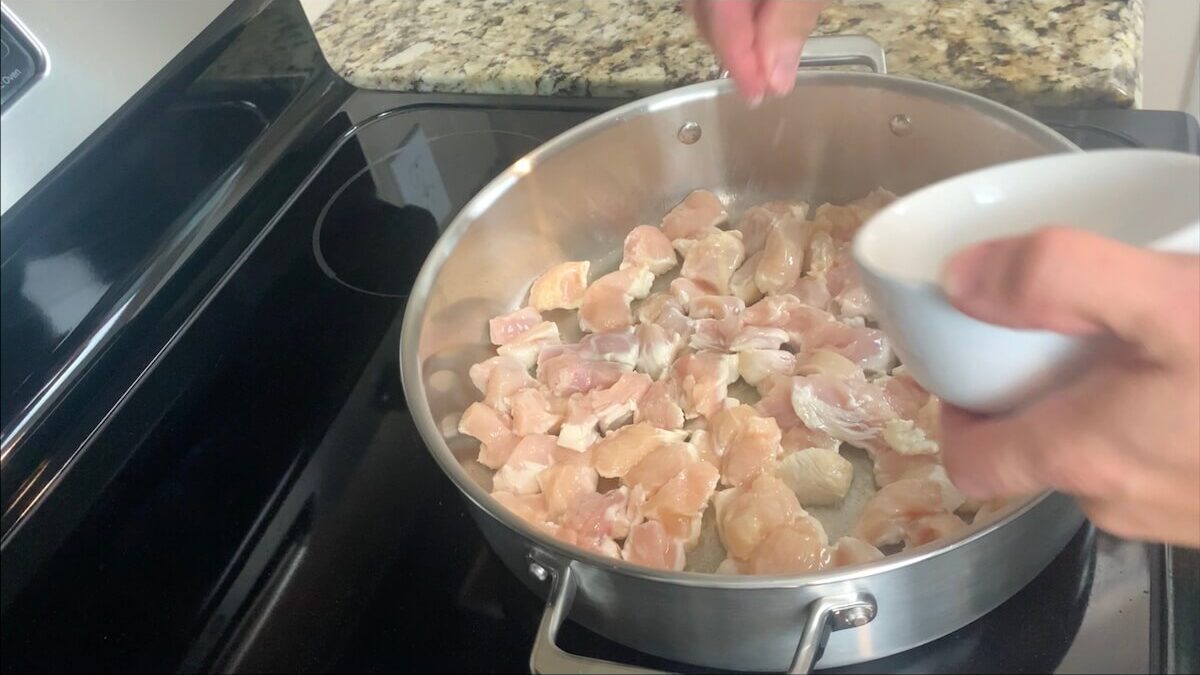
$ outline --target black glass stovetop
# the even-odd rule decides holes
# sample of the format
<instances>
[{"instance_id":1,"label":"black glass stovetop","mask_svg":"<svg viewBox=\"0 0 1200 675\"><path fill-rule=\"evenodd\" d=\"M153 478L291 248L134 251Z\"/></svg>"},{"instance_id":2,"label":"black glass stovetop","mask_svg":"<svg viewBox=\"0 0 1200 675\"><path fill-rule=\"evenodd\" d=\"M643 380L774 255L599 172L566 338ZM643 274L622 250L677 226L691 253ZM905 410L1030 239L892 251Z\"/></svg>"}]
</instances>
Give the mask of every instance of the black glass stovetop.
<instances>
[{"instance_id":1,"label":"black glass stovetop","mask_svg":"<svg viewBox=\"0 0 1200 675\"><path fill-rule=\"evenodd\" d=\"M496 174L536 146L614 104L610 101L441 97L359 92L348 98L338 120L360 126L326 156L179 342L171 358L201 362L207 374L200 385L163 403L162 419L140 443L154 451L98 505L5 616L6 670L214 670L248 672L524 672L544 604L493 555L466 512L466 504L426 451L408 412L399 381L398 342L407 293L427 253L456 212ZM1162 669L1163 549L1118 540L1084 526L1040 577L1000 608L949 636L911 651L843 672L1155 672ZM1169 113L1038 111L1084 148L1139 145L1198 152L1195 122ZM562 647L579 654L671 670L697 670L638 654L569 623L560 636ZM138 485L138 475L170 475L170 480Z\"/></svg>"}]
</instances>

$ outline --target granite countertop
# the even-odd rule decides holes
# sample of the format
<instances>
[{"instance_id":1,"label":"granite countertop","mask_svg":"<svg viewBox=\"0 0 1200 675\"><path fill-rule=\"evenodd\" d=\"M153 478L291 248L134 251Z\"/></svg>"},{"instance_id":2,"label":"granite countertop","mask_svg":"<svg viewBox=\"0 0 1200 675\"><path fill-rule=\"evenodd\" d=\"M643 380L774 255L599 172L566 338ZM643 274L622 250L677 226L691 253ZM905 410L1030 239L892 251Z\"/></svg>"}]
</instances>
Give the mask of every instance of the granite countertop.
<instances>
[{"instance_id":1,"label":"granite countertop","mask_svg":"<svg viewBox=\"0 0 1200 675\"><path fill-rule=\"evenodd\" d=\"M337 0L316 23L317 36L331 65L355 86L384 90L546 95L637 97L716 77L719 69L709 49L697 38L688 16L671 0ZM818 34L867 34L885 46L890 72L954 86L1014 105L1136 107L1140 98L1140 61L1143 20L1142 0L902 0L886 2L842 1L824 10Z\"/></svg>"}]
</instances>

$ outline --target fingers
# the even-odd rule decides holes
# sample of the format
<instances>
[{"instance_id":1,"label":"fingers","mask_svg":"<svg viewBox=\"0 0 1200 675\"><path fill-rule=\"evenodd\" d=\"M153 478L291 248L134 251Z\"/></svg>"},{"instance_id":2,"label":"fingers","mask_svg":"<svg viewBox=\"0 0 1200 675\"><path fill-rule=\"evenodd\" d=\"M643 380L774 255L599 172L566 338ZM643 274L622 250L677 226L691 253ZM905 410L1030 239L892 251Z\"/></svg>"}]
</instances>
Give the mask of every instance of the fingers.
<instances>
[{"instance_id":1,"label":"fingers","mask_svg":"<svg viewBox=\"0 0 1200 675\"><path fill-rule=\"evenodd\" d=\"M756 52L759 59L760 67L766 78L768 92L774 95L787 94L794 86L796 74L804 44L816 25L821 11L826 3L807 0L766 0L760 7L755 19L757 32L756 43Z\"/></svg>"},{"instance_id":2,"label":"fingers","mask_svg":"<svg viewBox=\"0 0 1200 675\"><path fill-rule=\"evenodd\" d=\"M1091 233L1060 227L1048 227L1026 236L996 240L964 249L951 259L943 273L943 287L950 302L965 313L985 321L1015 328L1042 329L1077 335L1108 331L1129 342L1137 343L1158 324L1156 317L1172 310L1166 270L1172 267L1163 260L1173 256L1141 250Z\"/></svg>"},{"instance_id":3,"label":"fingers","mask_svg":"<svg viewBox=\"0 0 1200 675\"><path fill-rule=\"evenodd\" d=\"M761 69L754 49L755 41L755 14L758 4L752 0L707 0L697 4L694 10L705 15L704 23L708 38L724 68L728 70L739 90L751 105L757 105L764 97L767 91L766 77Z\"/></svg>"},{"instance_id":4,"label":"fingers","mask_svg":"<svg viewBox=\"0 0 1200 675\"><path fill-rule=\"evenodd\" d=\"M996 498L1034 494L1051 486L1039 475L1036 444L1027 434L1028 429L1010 419L983 417L947 404L942 409L942 444L945 467L953 483L968 497L981 501Z\"/></svg>"}]
</instances>

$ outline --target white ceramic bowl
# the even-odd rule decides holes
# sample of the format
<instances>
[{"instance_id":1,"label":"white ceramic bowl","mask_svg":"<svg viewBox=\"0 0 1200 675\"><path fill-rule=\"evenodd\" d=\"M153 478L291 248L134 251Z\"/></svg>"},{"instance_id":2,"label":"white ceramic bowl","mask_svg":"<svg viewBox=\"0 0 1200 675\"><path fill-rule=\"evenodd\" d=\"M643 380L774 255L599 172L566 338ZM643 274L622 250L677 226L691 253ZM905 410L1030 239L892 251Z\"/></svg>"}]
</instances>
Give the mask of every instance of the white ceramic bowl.
<instances>
[{"instance_id":1,"label":"white ceramic bowl","mask_svg":"<svg viewBox=\"0 0 1200 675\"><path fill-rule=\"evenodd\" d=\"M1046 331L1016 330L982 322L957 311L947 302L937 282L950 255L974 243L1026 233L1046 224L1064 224L1088 230L1132 244L1162 250L1200 254L1200 157L1174 152L1139 150L1115 150L1052 155L995 166L939 182L900 198L875 215L860 229L852 248L880 324L892 340L898 355L921 385L950 403L979 412L1001 412L1032 396L1063 375L1085 350L1082 340Z\"/></svg>"}]
</instances>

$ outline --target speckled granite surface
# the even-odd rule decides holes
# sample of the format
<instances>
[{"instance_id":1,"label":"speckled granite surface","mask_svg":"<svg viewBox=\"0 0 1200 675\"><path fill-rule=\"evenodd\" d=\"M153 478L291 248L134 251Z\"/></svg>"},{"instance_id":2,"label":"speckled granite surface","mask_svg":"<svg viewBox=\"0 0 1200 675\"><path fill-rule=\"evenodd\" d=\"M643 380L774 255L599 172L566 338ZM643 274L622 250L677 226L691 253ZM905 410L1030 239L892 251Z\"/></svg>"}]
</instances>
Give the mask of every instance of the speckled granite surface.
<instances>
[{"instance_id":1,"label":"speckled granite surface","mask_svg":"<svg viewBox=\"0 0 1200 675\"><path fill-rule=\"evenodd\" d=\"M635 97L715 77L719 71L711 52L696 37L688 17L677 9L675 0L337 0L317 22L317 35L331 65L356 86L385 90ZM1134 106L1141 96L1139 67L1143 22L1142 0L901 0L875 3L847 0L824 11L818 33L868 34L885 46L891 72L951 85L1010 103L1030 105Z\"/></svg>"}]
</instances>

